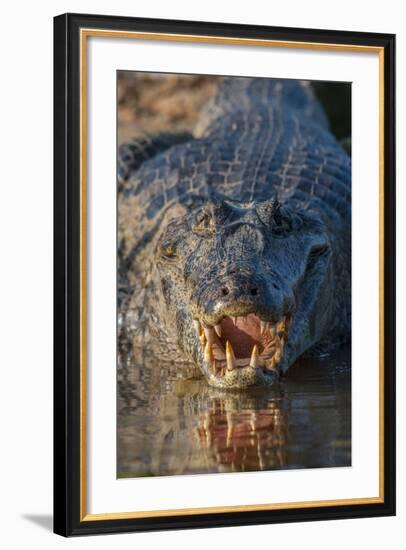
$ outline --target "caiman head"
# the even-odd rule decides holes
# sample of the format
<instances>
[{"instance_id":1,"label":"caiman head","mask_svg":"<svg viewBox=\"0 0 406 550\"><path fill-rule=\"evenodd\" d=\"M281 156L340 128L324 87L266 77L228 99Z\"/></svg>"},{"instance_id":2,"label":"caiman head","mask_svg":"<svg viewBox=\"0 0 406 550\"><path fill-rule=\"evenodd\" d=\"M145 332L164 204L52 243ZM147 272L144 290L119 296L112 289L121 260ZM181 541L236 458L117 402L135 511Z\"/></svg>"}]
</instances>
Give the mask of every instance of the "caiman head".
<instances>
[{"instance_id":1,"label":"caiman head","mask_svg":"<svg viewBox=\"0 0 406 550\"><path fill-rule=\"evenodd\" d=\"M323 334L331 312L331 250L327 232L322 222L310 213L295 211L273 199L261 202L238 202L223 198L203 205L170 222L159 241L155 266L162 294L165 323L169 325L183 353L199 366L210 384L217 387L238 388L259 385L270 385L308 348L317 342Z\"/></svg>"}]
</instances>

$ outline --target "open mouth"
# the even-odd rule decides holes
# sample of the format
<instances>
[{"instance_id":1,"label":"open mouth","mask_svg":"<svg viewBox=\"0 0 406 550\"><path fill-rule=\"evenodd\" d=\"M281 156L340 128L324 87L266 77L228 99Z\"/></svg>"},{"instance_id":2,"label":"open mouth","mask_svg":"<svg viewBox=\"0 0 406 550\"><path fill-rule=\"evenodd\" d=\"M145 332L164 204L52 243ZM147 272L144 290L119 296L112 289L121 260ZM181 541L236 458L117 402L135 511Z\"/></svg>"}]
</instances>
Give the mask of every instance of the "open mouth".
<instances>
[{"instance_id":1,"label":"open mouth","mask_svg":"<svg viewBox=\"0 0 406 550\"><path fill-rule=\"evenodd\" d=\"M212 376L221 379L241 369L259 369L264 373L274 374L282 357L287 339L291 317L285 314L276 324L263 320L251 313L245 316L231 317L225 316L216 326L209 326L199 320L194 320L195 327L202 347L204 351L204 360Z\"/></svg>"}]
</instances>

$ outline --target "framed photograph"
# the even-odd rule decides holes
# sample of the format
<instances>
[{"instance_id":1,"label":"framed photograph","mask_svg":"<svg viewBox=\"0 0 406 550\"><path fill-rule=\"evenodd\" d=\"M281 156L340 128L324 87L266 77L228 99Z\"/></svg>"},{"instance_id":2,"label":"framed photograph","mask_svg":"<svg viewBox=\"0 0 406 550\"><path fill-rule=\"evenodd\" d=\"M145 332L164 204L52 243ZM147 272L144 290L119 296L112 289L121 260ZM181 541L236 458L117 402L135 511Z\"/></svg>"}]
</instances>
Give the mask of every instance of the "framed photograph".
<instances>
[{"instance_id":1,"label":"framed photograph","mask_svg":"<svg viewBox=\"0 0 406 550\"><path fill-rule=\"evenodd\" d=\"M395 35L68 14L54 19L54 212L55 318L54 345L54 531L63 536L395 515Z\"/></svg>"}]
</instances>

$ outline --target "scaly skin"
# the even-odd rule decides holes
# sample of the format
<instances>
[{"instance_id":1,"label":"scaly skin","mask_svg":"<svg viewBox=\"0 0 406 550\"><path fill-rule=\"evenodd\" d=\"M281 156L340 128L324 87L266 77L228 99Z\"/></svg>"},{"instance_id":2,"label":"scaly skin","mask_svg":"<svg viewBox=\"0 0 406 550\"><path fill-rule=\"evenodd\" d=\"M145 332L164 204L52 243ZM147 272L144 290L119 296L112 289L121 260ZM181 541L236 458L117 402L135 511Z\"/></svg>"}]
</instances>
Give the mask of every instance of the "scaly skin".
<instances>
[{"instance_id":1,"label":"scaly skin","mask_svg":"<svg viewBox=\"0 0 406 550\"><path fill-rule=\"evenodd\" d=\"M325 116L309 85L301 82L263 79L232 78L224 81L217 95L202 115L194 137L186 135L158 138L156 148L152 139L146 142L152 154L128 156L128 145L120 151L119 234L119 300L121 325L131 331L135 346L145 346L161 361L198 364L211 386L242 389L254 385L270 385L303 353L326 353L348 339L350 330L350 224L351 172L350 159L328 130ZM215 326L221 334L221 341L214 331Z\"/></svg>"}]
</instances>

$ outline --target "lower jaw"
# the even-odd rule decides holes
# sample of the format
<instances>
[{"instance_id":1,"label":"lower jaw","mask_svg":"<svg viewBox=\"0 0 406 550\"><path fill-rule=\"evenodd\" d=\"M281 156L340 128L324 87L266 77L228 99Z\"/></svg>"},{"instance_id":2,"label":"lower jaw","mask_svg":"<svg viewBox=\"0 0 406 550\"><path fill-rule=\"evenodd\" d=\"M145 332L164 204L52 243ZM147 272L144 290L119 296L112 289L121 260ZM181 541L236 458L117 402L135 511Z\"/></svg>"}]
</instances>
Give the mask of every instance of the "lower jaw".
<instances>
[{"instance_id":1,"label":"lower jaw","mask_svg":"<svg viewBox=\"0 0 406 550\"><path fill-rule=\"evenodd\" d=\"M232 371L226 371L224 375L220 377L212 373L208 364L205 364L204 372L209 385L220 388L229 389L243 389L251 387L261 387L272 386L279 378L279 374L276 369L270 370L266 369L246 367L235 369Z\"/></svg>"},{"instance_id":2,"label":"lower jaw","mask_svg":"<svg viewBox=\"0 0 406 550\"><path fill-rule=\"evenodd\" d=\"M209 326L194 319L194 323L199 340L197 353L198 363L208 382L212 387L241 389L255 386L272 386L279 377L279 373L286 362L286 342L291 322L291 315L285 315L277 322L264 322L253 313L243 317L224 317L216 327ZM233 343L236 348L238 355L234 354Z\"/></svg>"}]
</instances>

